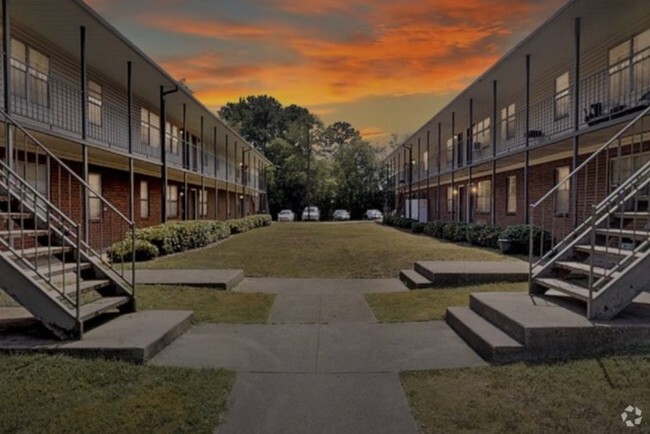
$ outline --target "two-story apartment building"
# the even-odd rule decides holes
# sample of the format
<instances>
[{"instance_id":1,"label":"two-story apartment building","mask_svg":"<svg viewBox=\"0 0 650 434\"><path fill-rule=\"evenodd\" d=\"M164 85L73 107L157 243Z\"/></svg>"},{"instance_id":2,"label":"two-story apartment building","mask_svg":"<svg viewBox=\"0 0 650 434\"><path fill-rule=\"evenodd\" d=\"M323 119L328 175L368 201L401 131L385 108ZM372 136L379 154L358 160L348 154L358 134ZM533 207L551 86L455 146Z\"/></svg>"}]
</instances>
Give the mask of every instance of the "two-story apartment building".
<instances>
[{"instance_id":1,"label":"two-story apartment building","mask_svg":"<svg viewBox=\"0 0 650 434\"><path fill-rule=\"evenodd\" d=\"M224 220L267 211L266 170L270 162L198 100L187 85L176 80L81 0L2 0L2 64L0 68L0 278L0 286L59 336L82 336L85 322L104 312L119 309L126 312L135 310L135 272L118 265L127 259L108 255L108 247L130 235L127 242L133 250L135 229L173 220ZM95 292L92 298L81 294Z\"/></svg>"},{"instance_id":2,"label":"two-story apartment building","mask_svg":"<svg viewBox=\"0 0 650 434\"><path fill-rule=\"evenodd\" d=\"M540 216L532 216L530 206L562 180L650 104L650 3L642 0L572 0L478 78L385 159L390 208L420 221L447 220L494 224L502 226L540 220ZM643 119L621 137L620 144L607 155L584 176L599 179L594 186L581 180L564 183L554 195L553 204L546 212L548 220L571 229L580 223L593 204L618 185L650 158L646 134L649 123Z\"/></svg>"}]
</instances>

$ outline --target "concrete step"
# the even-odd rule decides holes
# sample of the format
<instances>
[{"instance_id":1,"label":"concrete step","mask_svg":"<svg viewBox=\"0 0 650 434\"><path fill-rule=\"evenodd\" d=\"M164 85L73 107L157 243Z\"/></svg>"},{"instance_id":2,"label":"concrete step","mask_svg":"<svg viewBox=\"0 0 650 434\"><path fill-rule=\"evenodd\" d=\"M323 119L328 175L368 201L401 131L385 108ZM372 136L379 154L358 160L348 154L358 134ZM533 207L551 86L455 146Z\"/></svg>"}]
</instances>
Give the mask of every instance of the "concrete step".
<instances>
[{"instance_id":1,"label":"concrete step","mask_svg":"<svg viewBox=\"0 0 650 434\"><path fill-rule=\"evenodd\" d=\"M192 311L142 311L121 315L91 330L85 331L83 339L62 344L58 342L54 343L49 351L85 357L101 357L112 360L117 359L137 363L145 363L157 354L191 327Z\"/></svg>"},{"instance_id":2,"label":"concrete step","mask_svg":"<svg viewBox=\"0 0 650 434\"><path fill-rule=\"evenodd\" d=\"M0 219L7 220L5 219L24 220L28 220L33 219L34 216L33 213L19 212L0 212Z\"/></svg>"},{"instance_id":3,"label":"concrete step","mask_svg":"<svg viewBox=\"0 0 650 434\"><path fill-rule=\"evenodd\" d=\"M432 282L425 277L414 270L409 269L405 269L400 271L399 279L410 289L418 289L429 288L432 286Z\"/></svg>"},{"instance_id":4,"label":"concrete step","mask_svg":"<svg viewBox=\"0 0 650 434\"><path fill-rule=\"evenodd\" d=\"M564 280L552 278L537 278L533 280L538 284L550 289L555 290L563 293L577 299L587 302L589 298L589 290L580 286L571 283ZM596 294L594 291L594 298Z\"/></svg>"},{"instance_id":5,"label":"concrete step","mask_svg":"<svg viewBox=\"0 0 650 434\"><path fill-rule=\"evenodd\" d=\"M438 287L447 286L457 286L463 284L472 285L484 283L527 281L529 272L529 263L522 261L481 262L459 261L419 261L414 264L414 270L432 282L432 286Z\"/></svg>"},{"instance_id":6,"label":"concrete step","mask_svg":"<svg viewBox=\"0 0 650 434\"><path fill-rule=\"evenodd\" d=\"M518 321L505 314L498 304L493 303L486 295L487 293L475 293L470 295L470 301L469 306L472 311L480 316L497 328L517 341L526 344L526 331L524 326Z\"/></svg>"},{"instance_id":7,"label":"concrete step","mask_svg":"<svg viewBox=\"0 0 650 434\"><path fill-rule=\"evenodd\" d=\"M74 273L78 272L76 263L55 263L50 266L46 264L42 264L38 267L37 272L31 270L27 273L31 278L35 278L43 276L47 277L51 277L60 276L64 274L70 273ZM79 269L83 271L92 268L92 263L81 263Z\"/></svg>"},{"instance_id":8,"label":"concrete step","mask_svg":"<svg viewBox=\"0 0 650 434\"><path fill-rule=\"evenodd\" d=\"M0 237L5 238L9 238L11 235L11 238L32 237L47 236L48 230L25 230L18 229L10 231L0 231Z\"/></svg>"},{"instance_id":9,"label":"concrete step","mask_svg":"<svg viewBox=\"0 0 650 434\"><path fill-rule=\"evenodd\" d=\"M613 214L614 217L621 219L650 219L650 212L648 211L640 211L636 212L632 211L627 212L618 212Z\"/></svg>"},{"instance_id":10,"label":"concrete step","mask_svg":"<svg viewBox=\"0 0 650 434\"><path fill-rule=\"evenodd\" d=\"M446 313L446 321L456 332L463 339L482 357L487 361L494 363L507 363L522 360L525 355L525 348L522 344L470 309L465 307L448 307Z\"/></svg>"},{"instance_id":11,"label":"concrete step","mask_svg":"<svg viewBox=\"0 0 650 434\"><path fill-rule=\"evenodd\" d=\"M597 228L596 231L597 234L611 237L616 238L626 238L638 240L645 240L650 238L650 231L640 230L619 229L613 228Z\"/></svg>"},{"instance_id":12,"label":"concrete step","mask_svg":"<svg viewBox=\"0 0 650 434\"><path fill-rule=\"evenodd\" d=\"M635 253L630 250L622 249L597 245L593 249L595 254L606 256L624 257L633 256L639 257L642 255L639 253ZM577 251L584 253L590 254L592 250L591 245L577 245L573 248Z\"/></svg>"},{"instance_id":13,"label":"concrete step","mask_svg":"<svg viewBox=\"0 0 650 434\"><path fill-rule=\"evenodd\" d=\"M578 262L572 261L557 261L554 266L556 267L576 273L588 276L592 269L589 264L585 263ZM602 277L607 276L612 279L620 277L620 272L612 272L606 268L595 266L593 268L593 272L595 276Z\"/></svg>"},{"instance_id":14,"label":"concrete step","mask_svg":"<svg viewBox=\"0 0 650 434\"><path fill-rule=\"evenodd\" d=\"M79 287L80 293L84 293L98 290L111 285L111 280L81 280ZM52 283L58 288L60 293L61 291L67 295L74 295L76 292L76 276L70 276L71 278L66 277L65 284L64 286L62 281L53 281ZM56 290L51 290L50 292L58 295Z\"/></svg>"},{"instance_id":15,"label":"concrete step","mask_svg":"<svg viewBox=\"0 0 650 434\"><path fill-rule=\"evenodd\" d=\"M118 307L128 303L132 299L128 296L117 296L115 297L104 297L100 299L84 305L80 309L80 318L82 322L84 322L101 314L110 310L118 308ZM69 310L73 316L76 315L76 311L73 309Z\"/></svg>"}]
</instances>

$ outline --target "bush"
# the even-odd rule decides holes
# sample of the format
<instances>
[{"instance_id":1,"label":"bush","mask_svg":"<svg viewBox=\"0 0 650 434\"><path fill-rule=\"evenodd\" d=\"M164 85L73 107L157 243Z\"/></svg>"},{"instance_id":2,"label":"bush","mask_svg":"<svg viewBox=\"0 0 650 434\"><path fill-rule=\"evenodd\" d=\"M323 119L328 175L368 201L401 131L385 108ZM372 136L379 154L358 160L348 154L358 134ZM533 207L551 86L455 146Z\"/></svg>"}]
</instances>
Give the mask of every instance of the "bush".
<instances>
[{"instance_id":1,"label":"bush","mask_svg":"<svg viewBox=\"0 0 650 434\"><path fill-rule=\"evenodd\" d=\"M436 220L426 224L424 229L424 233L432 237L439 238L443 238L443 230L446 222L440 220Z\"/></svg>"},{"instance_id":2,"label":"bush","mask_svg":"<svg viewBox=\"0 0 650 434\"><path fill-rule=\"evenodd\" d=\"M132 247L135 246L135 261L144 261L153 259L159 255L159 251L157 247L148 241L141 240L137 240L133 244L130 238L124 240L113 244L107 251L108 256L112 262L132 262Z\"/></svg>"},{"instance_id":3,"label":"bush","mask_svg":"<svg viewBox=\"0 0 650 434\"><path fill-rule=\"evenodd\" d=\"M141 246L141 248L136 247L136 260L149 260L159 255L163 256L174 253L205 246L228 237L232 234L244 232L262 226L269 226L271 222L271 215L256 215L226 222L216 221L191 221L179 222L175 221L136 230L136 246ZM120 256L130 253L130 242L128 237L126 240L116 243L109 249L111 260L119 261ZM151 247L155 248L155 255L148 257L154 252Z\"/></svg>"},{"instance_id":4,"label":"bush","mask_svg":"<svg viewBox=\"0 0 650 434\"><path fill-rule=\"evenodd\" d=\"M519 225L513 225L508 227L501 232L499 236L500 239L506 239L511 241L513 245L513 253L529 253L530 233L530 225L521 224ZM542 251L545 252L550 249L552 242L550 234L548 232L537 226L533 226L533 246L534 252L539 253L543 242L543 247Z\"/></svg>"},{"instance_id":5,"label":"bush","mask_svg":"<svg viewBox=\"0 0 650 434\"><path fill-rule=\"evenodd\" d=\"M498 241L500 234L502 230L500 227L491 225L484 225L479 235L478 242L479 246L497 249L498 247Z\"/></svg>"},{"instance_id":6,"label":"bush","mask_svg":"<svg viewBox=\"0 0 650 434\"><path fill-rule=\"evenodd\" d=\"M412 222L411 225L411 231L414 233L423 233L424 231L425 225L424 223L416 222Z\"/></svg>"}]
</instances>

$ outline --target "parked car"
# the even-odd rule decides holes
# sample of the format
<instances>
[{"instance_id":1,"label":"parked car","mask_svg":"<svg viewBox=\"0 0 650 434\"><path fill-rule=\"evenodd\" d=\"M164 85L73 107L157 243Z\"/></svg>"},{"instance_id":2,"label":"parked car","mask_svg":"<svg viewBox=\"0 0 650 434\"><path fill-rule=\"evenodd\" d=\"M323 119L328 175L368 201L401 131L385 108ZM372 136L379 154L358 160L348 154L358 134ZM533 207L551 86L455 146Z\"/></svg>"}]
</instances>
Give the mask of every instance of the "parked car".
<instances>
[{"instance_id":1,"label":"parked car","mask_svg":"<svg viewBox=\"0 0 650 434\"><path fill-rule=\"evenodd\" d=\"M334 211L333 216L333 220L337 221L341 221L350 220L350 213L346 210L342 209L338 209Z\"/></svg>"},{"instance_id":2,"label":"parked car","mask_svg":"<svg viewBox=\"0 0 650 434\"><path fill-rule=\"evenodd\" d=\"M383 221L383 215L379 210L375 209L371 209L367 210L364 216L364 219L369 220L379 221Z\"/></svg>"},{"instance_id":3,"label":"parked car","mask_svg":"<svg viewBox=\"0 0 650 434\"><path fill-rule=\"evenodd\" d=\"M302 221L319 221L320 219L320 212L318 208L318 207L313 206L309 206L304 208L304 210L302 214Z\"/></svg>"},{"instance_id":4,"label":"parked car","mask_svg":"<svg viewBox=\"0 0 650 434\"><path fill-rule=\"evenodd\" d=\"M285 209L286 210L281 210L278 214L277 219L279 222L282 221L286 221L291 222L295 220L295 215L291 210Z\"/></svg>"}]
</instances>

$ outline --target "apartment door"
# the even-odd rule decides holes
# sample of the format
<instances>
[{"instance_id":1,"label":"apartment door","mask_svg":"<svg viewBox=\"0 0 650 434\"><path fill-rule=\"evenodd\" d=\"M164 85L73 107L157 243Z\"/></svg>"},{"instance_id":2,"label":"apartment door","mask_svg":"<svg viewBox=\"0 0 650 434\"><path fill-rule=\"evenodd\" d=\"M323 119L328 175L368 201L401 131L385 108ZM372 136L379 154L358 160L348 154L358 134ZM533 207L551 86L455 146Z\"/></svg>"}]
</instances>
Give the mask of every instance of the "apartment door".
<instances>
[{"instance_id":1,"label":"apartment door","mask_svg":"<svg viewBox=\"0 0 650 434\"><path fill-rule=\"evenodd\" d=\"M457 211L458 221L463 222L466 220L467 201L467 197L466 190L465 186L458 186L458 194Z\"/></svg>"},{"instance_id":2,"label":"apartment door","mask_svg":"<svg viewBox=\"0 0 650 434\"><path fill-rule=\"evenodd\" d=\"M196 220L197 218L198 192L196 189L189 189L188 201L187 220Z\"/></svg>"}]
</instances>

